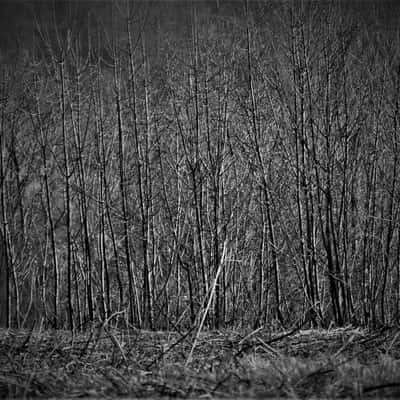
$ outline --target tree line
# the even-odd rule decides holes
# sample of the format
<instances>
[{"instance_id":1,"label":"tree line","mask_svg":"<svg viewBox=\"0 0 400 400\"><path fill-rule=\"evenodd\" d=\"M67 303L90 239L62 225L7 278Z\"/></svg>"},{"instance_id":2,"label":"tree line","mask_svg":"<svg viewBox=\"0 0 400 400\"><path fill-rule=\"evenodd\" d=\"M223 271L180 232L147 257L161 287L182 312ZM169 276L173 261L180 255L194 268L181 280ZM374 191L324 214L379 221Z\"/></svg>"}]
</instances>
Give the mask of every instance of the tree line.
<instances>
[{"instance_id":1,"label":"tree line","mask_svg":"<svg viewBox=\"0 0 400 400\"><path fill-rule=\"evenodd\" d=\"M146 3L113 2L110 16L88 17L83 29L70 18L60 19L53 15L48 24L35 19L30 46L19 45L2 59L0 83L0 136L1 326L26 327L34 324L57 329L84 329L95 321L149 329L185 329L204 322L209 328L274 326L285 327L306 323L312 326L348 325L376 327L400 322L400 245L399 194L400 84L399 29L387 19L376 20L354 6L333 2L254 3L224 4L213 10L203 4L180 5L180 17L173 23Z\"/></svg>"}]
</instances>

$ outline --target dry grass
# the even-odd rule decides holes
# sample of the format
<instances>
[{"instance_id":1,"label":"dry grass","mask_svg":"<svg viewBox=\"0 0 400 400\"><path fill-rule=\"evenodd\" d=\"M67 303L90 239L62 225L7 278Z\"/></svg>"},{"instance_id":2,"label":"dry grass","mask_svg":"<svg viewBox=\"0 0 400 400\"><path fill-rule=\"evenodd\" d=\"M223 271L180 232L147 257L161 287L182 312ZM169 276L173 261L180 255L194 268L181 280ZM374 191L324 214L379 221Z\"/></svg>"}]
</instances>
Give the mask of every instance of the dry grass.
<instances>
[{"instance_id":1,"label":"dry grass","mask_svg":"<svg viewBox=\"0 0 400 400\"><path fill-rule=\"evenodd\" d=\"M185 366L193 341L193 334L183 336L176 333L110 330L103 327L93 329L89 333L72 335L68 332L58 331L33 332L6 330L0 331L0 397L114 397L118 396L141 397L174 397L181 398L216 397L220 398L233 397L261 398L270 397L302 398L387 397L400 397L400 333L398 329L388 329L370 334L362 330L342 329L326 331L301 331L286 335L275 335L264 330L248 332L223 331L202 333L194 350L192 361Z\"/></svg>"}]
</instances>

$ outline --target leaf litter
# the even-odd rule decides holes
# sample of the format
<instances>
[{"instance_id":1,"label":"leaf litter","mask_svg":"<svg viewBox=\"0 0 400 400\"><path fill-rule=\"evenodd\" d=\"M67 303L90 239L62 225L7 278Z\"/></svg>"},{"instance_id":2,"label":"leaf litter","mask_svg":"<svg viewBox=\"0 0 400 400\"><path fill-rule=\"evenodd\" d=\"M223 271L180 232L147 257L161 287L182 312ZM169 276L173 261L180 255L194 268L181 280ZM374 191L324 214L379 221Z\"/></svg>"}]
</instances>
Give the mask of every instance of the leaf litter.
<instances>
[{"instance_id":1,"label":"leaf litter","mask_svg":"<svg viewBox=\"0 0 400 400\"><path fill-rule=\"evenodd\" d=\"M346 328L326 330L300 330L283 333L274 333L262 328L252 331L221 330L201 333L197 338L196 348L192 346L195 337L193 331L182 334L175 332L153 332L137 330L119 330L105 326L98 326L85 333L73 333L66 331L0 330L0 398L101 397L174 398L269 398L328 398L400 397L400 329L388 328L373 332L358 329ZM185 362L193 349L190 363Z\"/></svg>"}]
</instances>

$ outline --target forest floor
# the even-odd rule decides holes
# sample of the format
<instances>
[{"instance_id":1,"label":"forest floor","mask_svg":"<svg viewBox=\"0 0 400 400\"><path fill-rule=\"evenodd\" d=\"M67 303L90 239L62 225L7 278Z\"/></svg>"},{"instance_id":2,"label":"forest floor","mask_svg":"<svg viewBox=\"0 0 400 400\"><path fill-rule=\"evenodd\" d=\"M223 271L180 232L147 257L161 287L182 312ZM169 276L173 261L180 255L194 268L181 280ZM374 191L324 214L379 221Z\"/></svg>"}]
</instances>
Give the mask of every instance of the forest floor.
<instances>
[{"instance_id":1,"label":"forest floor","mask_svg":"<svg viewBox=\"0 0 400 400\"><path fill-rule=\"evenodd\" d=\"M183 398L345 398L358 398L373 397L400 398L400 329L390 328L371 333L361 330L348 329L320 330L301 330L274 334L262 329L251 332L222 331L201 333L193 350L194 334L181 335L177 333L138 331L126 332L98 326L87 333L74 335L65 331L40 331L0 330L0 398L9 397L29 398L36 397L55 397L74 398L78 397Z\"/></svg>"}]
</instances>

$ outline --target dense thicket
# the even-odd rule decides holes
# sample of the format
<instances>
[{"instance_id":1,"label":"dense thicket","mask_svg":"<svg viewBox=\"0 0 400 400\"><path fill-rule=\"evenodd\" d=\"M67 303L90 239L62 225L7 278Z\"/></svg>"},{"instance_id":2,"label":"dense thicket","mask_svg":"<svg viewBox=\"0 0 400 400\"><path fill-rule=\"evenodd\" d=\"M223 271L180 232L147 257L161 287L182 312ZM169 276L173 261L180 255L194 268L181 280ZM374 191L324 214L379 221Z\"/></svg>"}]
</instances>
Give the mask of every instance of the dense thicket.
<instances>
[{"instance_id":1,"label":"dense thicket","mask_svg":"<svg viewBox=\"0 0 400 400\"><path fill-rule=\"evenodd\" d=\"M400 80L399 29L395 24L397 10L367 3L368 10L333 2L255 3L204 3L160 5L125 2L107 3L107 13L89 14L79 20L72 12L65 19L50 11L42 20L32 18L32 36L3 52L0 81L0 191L2 324L22 327L34 323L56 328L82 328L95 319L151 329L180 329L205 322L208 327L310 324L320 326L352 324L366 326L399 323L400 313L400 229L399 200Z\"/></svg>"}]
</instances>

